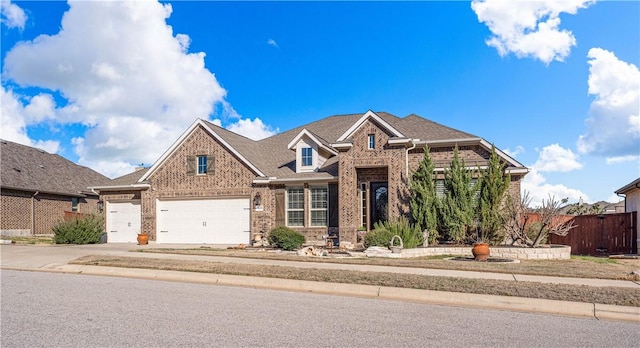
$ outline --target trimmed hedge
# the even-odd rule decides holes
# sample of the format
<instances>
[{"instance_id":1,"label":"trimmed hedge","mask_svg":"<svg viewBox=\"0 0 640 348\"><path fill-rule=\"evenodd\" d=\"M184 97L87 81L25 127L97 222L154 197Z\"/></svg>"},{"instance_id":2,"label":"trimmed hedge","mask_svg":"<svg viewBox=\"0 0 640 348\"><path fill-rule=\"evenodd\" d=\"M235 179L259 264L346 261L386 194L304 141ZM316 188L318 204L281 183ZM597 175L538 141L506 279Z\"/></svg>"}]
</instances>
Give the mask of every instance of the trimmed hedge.
<instances>
[{"instance_id":1,"label":"trimmed hedge","mask_svg":"<svg viewBox=\"0 0 640 348\"><path fill-rule=\"evenodd\" d=\"M274 246L281 249L286 250L294 250L300 248L305 241L305 237L300 233L286 227L278 227L270 231L268 238L269 243Z\"/></svg>"},{"instance_id":2,"label":"trimmed hedge","mask_svg":"<svg viewBox=\"0 0 640 348\"><path fill-rule=\"evenodd\" d=\"M75 218L65 221L60 221L53 227L54 237L54 243L59 244L95 244L101 242L101 237L104 233L104 219L98 215L87 215L82 218Z\"/></svg>"}]
</instances>

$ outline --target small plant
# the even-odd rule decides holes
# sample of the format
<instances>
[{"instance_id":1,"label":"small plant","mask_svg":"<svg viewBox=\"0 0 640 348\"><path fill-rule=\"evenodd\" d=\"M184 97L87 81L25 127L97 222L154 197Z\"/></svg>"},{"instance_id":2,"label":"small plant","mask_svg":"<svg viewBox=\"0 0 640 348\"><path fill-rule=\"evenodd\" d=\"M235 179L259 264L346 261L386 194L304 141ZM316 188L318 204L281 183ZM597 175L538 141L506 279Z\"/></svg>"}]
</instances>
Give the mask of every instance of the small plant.
<instances>
[{"instance_id":1,"label":"small plant","mask_svg":"<svg viewBox=\"0 0 640 348\"><path fill-rule=\"evenodd\" d=\"M286 227L278 227L270 231L268 238L269 243L274 246L278 248L282 248L284 250L294 250L301 247L305 241L305 237L300 233Z\"/></svg>"},{"instance_id":2,"label":"small plant","mask_svg":"<svg viewBox=\"0 0 640 348\"><path fill-rule=\"evenodd\" d=\"M377 227L365 234L364 239L364 247L367 248L373 246L385 247L388 248L390 243L390 241L394 234L389 230L382 227Z\"/></svg>"},{"instance_id":3,"label":"small plant","mask_svg":"<svg viewBox=\"0 0 640 348\"><path fill-rule=\"evenodd\" d=\"M104 219L98 215L86 215L81 218L75 218L68 220L59 222L53 227L54 237L54 243L59 244L92 244L99 243L104 232Z\"/></svg>"},{"instance_id":4,"label":"small plant","mask_svg":"<svg viewBox=\"0 0 640 348\"><path fill-rule=\"evenodd\" d=\"M396 220L391 222L386 221L374 224L374 229L383 229L390 232L389 241L394 235L398 235L402 240L405 248L415 248L423 244L423 234L418 225L410 224L409 220L405 217L401 217Z\"/></svg>"}]
</instances>

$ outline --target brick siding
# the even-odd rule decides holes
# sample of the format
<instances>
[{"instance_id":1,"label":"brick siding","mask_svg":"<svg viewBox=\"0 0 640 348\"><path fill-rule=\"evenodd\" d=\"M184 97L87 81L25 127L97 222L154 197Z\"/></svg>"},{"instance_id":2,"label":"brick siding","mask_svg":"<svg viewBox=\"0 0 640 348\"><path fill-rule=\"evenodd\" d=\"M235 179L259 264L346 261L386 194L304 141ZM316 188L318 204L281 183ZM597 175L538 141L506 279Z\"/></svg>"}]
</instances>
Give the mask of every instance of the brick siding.
<instances>
[{"instance_id":1,"label":"brick siding","mask_svg":"<svg viewBox=\"0 0 640 348\"><path fill-rule=\"evenodd\" d=\"M72 211L72 197L44 193L40 193L33 198L33 192L2 189L1 200L0 204L2 215L0 221L0 229L3 234L36 234L40 235L53 233L53 227L60 221L64 220L65 211L69 212ZM98 199L93 197L78 198L78 212L85 214L97 212L97 205Z\"/></svg>"}]
</instances>

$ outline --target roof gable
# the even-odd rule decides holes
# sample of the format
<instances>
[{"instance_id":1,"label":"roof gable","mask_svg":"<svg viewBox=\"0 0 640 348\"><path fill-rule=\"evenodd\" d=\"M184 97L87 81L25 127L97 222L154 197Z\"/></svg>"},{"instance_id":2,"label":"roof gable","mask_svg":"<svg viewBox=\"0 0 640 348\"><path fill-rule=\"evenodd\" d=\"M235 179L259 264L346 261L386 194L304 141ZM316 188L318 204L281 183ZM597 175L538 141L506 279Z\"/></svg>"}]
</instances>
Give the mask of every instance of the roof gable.
<instances>
[{"instance_id":1,"label":"roof gable","mask_svg":"<svg viewBox=\"0 0 640 348\"><path fill-rule=\"evenodd\" d=\"M291 142L286 147L291 150L295 150L297 145L300 140L306 136L308 138L316 144L319 148L324 150L334 155L338 154L329 144L328 142L320 137L309 131L305 128L293 138Z\"/></svg>"},{"instance_id":2,"label":"roof gable","mask_svg":"<svg viewBox=\"0 0 640 348\"><path fill-rule=\"evenodd\" d=\"M246 165L259 176L267 176L259 169L239 151L227 141L235 136L243 138L250 142L252 141L232 132L226 131L225 132L233 134L234 136L227 135L223 137L215 131L221 132L222 128L216 126L216 131L212 124L201 119L197 119L163 154L138 181L139 183L143 182L153 175L163 164L179 147L192 133L197 127L202 127L232 153L236 156ZM238 139L233 139L240 145Z\"/></svg>"},{"instance_id":3,"label":"roof gable","mask_svg":"<svg viewBox=\"0 0 640 348\"><path fill-rule=\"evenodd\" d=\"M336 144L337 143L343 142L351 137L367 120L372 119L374 120L390 133L393 137L404 138L405 136L398 130L379 116L373 111L369 110L348 129L336 140Z\"/></svg>"}]
</instances>

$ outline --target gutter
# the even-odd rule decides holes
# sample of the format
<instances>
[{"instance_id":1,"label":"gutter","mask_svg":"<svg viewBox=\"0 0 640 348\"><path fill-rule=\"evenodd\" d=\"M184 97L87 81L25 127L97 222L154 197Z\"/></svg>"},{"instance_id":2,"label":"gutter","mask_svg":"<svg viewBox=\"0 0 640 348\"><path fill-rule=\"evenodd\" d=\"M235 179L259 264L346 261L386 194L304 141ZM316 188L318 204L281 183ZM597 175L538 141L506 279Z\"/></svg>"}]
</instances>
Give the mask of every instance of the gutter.
<instances>
[{"instance_id":1,"label":"gutter","mask_svg":"<svg viewBox=\"0 0 640 348\"><path fill-rule=\"evenodd\" d=\"M102 191L127 190L139 190L148 189L152 186L149 184L130 184L129 185L125 185L103 186L98 186L88 187L88 189L95 193L99 195L95 190Z\"/></svg>"},{"instance_id":2,"label":"gutter","mask_svg":"<svg viewBox=\"0 0 640 348\"><path fill-rule=\"evenodd\" d=\"M253 183L258 184L271 184L284 183L282 184L291 183L296 183L319 182L335 182L339 180L339 177L329 176L331 177L311 178L287 178L279 179L275 177L271 177L267 179L259 178L261 179L254 179Z\"/></svg>"},{"instance_id":3,"label":"gutter","mask_svg":"<svg viewBox=\"0 0 640 348\"><path fill-rule=\"evenodd\" d=\"M34 237L35 235L35 196L39 194L41 192L37 191L32 195L31 200L31 233Z\"/></svg>"},{"instance_id":4,"label":"gutter","mask_svg":"<svg viewBox=\"0 0 640 348\"><path fill-rule=\"evenodd\" d=\"M409 157L409 151L410 151L416 148L417 145L412 140L410 141L412 145L406 149L406 154L405 158L406 162L406 182L408 186L410 184L409 169L409 160L408 155Z\"/></svg>"}]
</instances>

